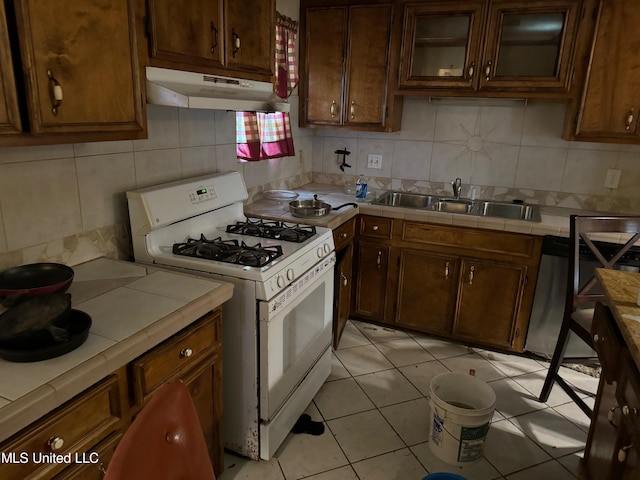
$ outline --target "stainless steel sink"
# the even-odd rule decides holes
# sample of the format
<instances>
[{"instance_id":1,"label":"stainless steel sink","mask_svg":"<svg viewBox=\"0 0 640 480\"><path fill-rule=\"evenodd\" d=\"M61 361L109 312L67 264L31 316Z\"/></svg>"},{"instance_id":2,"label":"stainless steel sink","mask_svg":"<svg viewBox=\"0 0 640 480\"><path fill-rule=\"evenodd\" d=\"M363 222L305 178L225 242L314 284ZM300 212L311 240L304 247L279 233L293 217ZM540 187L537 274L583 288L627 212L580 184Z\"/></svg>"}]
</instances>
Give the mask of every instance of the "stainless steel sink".
<instances>
[{"instance_id":1,"label":"stainless steel sink","mask_svg":"<svg viewBox=\"0 0 640 480\"><path fill-rule=\"evenodd\" d=\"M373 203L377 205L381 205L411 208L428 208L433 202L438 201L440 197L436 196L426 195L411 193L389 191L385 193Z\"/></svg>"},{"instance_id":2,"label":"stainless steel sink","mask_svg":"<svg viewBox=\"0 0 640 480\"><path fill-rule=\"evenodd\" d=\"M473 213L474 204L472 200L456 199L441 199L432 205L432 210L443 212L452 213L468 214Z\"/></svg>"},{"instance_id":3,"label":"stainless steel sink","mask_svg":"<svg viewBox=\"0 0 640 480\"><path fill-rule=\"evenodd\" d=\"M541 220L538 207L536 205L489 201L476 201L474 208L477 214L483 216L511 219L527 220L540 222Z\"/></svg>"},{"instance_id":4,"label":"stainless steel sink","mask_svg":"<svg viewBox=\"0 0 640 480\"><path fill-rule=\"evenodd\" d=\"M526 204L522 203L481 200L473 200L465 198L457 198L423 194L387 191L372 204L379 205L430 210L441 212L499 218L524 220L537 222L541 221L539 210L537 205Z\"/></svg>"}]
</instances>

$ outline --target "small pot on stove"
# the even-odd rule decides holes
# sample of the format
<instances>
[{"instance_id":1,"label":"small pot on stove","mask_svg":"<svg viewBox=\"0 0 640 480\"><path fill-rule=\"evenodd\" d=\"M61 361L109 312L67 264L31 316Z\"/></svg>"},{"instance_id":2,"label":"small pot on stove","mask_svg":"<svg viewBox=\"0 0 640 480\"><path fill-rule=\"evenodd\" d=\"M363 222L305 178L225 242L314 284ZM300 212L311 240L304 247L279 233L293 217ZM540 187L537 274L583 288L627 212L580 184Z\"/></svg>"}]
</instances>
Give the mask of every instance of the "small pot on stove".
<instances>
[{"instance_id":1,"label":"small pot on stove","mask_svg":"<svg viewBox=\"0 0 640 480\"><path fill-rule=\"evenodd\" d=\"M292 215L296 217L314 217L327 215L332 211L338 210L348 206L358 207L358 204L352 202L343 204L337 207L333 208L327 203L317 199L317 193L313 200L309 199L303 200L297 200L289 202L289 209Z\"/></svg>"}]
</instances>

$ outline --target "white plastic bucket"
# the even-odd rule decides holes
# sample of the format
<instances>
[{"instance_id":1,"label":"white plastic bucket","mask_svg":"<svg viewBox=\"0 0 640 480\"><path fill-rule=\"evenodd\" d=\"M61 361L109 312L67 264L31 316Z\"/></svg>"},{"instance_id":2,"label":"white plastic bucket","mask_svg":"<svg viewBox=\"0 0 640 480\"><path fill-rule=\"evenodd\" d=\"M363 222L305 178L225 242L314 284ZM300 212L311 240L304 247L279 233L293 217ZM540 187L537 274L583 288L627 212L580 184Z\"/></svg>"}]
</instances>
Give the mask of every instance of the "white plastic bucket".
<instances>
[{"instance_id":1,"label":"white plastic bucket","mask_svg":"<svg viewBox=\"0 0 640 480\"><path fill-rule=\"evenodd\" d=\"M440 459L450 464L461 466L468 465L480 460L483 454L485 441L494 411L496 396L492 388L484 382L470 375L455 373L443 373L434 377L430 382L429 399L429 418L431 426L431 434L429 440L430 450Z\"/></svg>"}]
</instances>

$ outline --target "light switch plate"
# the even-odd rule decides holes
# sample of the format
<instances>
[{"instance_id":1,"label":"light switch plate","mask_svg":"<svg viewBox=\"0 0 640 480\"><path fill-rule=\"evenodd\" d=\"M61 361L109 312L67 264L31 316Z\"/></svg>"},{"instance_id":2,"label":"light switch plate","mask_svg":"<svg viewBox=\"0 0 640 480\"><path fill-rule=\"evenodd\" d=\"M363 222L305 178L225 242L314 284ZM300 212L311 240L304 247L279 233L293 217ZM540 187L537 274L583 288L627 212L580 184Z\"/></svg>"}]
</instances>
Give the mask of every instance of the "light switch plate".
<instances>
[{"instance_id":1,"label":"light switch plate","mask_svg":"<svg viewBox=\"0 0 640 480\"><path fill-rule=\"evenodd\" d=\"M617 169L608 169L605 179L604 186L606 188L610 188L614 189L618 187L621 175L621 170Z\"/></svg>"},{"instance_id":2,"label":"light switch plate","mask_svg":"<svg viewBox=\"0 0 640 480\"><path fill-rule=\"evenodd\" d=\"M368 154L368 159L367 168L376 169L381 169L382 167L382 155L378 154Z\"/></svg>"}]
</instances>

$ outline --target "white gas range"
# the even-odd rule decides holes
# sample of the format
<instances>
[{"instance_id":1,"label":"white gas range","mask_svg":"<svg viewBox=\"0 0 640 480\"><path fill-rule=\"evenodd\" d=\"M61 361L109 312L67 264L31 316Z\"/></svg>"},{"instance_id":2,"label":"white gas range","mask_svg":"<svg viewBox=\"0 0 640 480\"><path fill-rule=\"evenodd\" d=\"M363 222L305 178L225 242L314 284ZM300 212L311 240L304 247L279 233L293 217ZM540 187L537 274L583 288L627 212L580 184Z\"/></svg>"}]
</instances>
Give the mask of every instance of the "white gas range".
<instances>
[{"instance_id":1,"label":"white gas range","mask_svg":"<svg viewBox=\"0 0 640 480\"><path fill-rule=\"evenodd\" d=\"M254 459L271 457L329 375L331 367L331 333L333 305L333 273L335 261L333 237L330 229L244 218L242 202L248 198L244 182L239 172L227 172L183 180L127 192L135 261L219 279L235 284L233 299L223 305L224 397L224 443L226 448Z\"/></svg>"}]
</instances>

